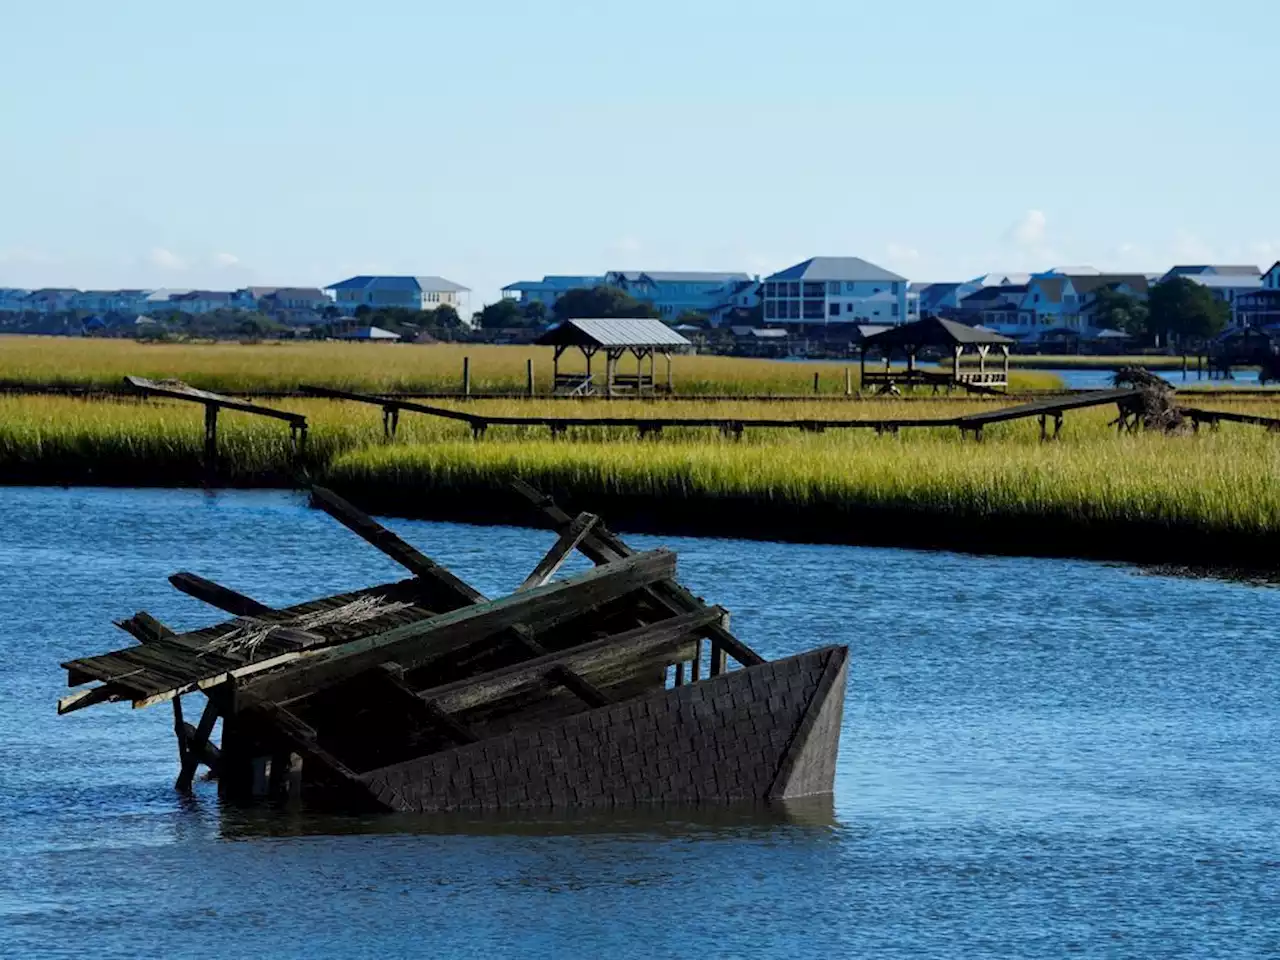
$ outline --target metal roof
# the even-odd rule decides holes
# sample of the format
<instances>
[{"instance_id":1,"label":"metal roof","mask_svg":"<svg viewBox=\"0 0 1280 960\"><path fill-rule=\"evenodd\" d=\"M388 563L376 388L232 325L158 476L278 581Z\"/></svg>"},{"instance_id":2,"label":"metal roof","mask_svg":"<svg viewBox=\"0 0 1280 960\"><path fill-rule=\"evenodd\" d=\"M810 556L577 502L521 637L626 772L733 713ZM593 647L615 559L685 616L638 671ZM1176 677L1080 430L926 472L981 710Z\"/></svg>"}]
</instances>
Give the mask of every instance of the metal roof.
<instances>
[{"instance_id":1,"label":"metal roof","mask_svg":"<svg viewBox=\"0 0 1280 960\"><path fill-rule=\"evenodd\" d=\"M905 282L906 278L857 257L815 257L768 277L767 280L861 281Z\"/></svg>"},{"instance_id":2,"label":"metal roof","mask_svg":"<svg viewBox=\"0 0 1280 960\"><path fill-rule=\"evenodd\" d=\"M917 348L928 346L953 346L1013 344L1013 340L990 331L935 317L930 317L919 321L890 328L866 338L869 344L879 346Z\"/></svg>"},{"instance_id":3,"label":"metal roof","mask_svg":"<svg viewBox=\"0 0 1280 960\"><path fill-rule=\"evenodd\" d=\"M383 276L361 275L331 285L325 288L333 290L363 289L396 290L416 290L424 292L469 292L468 288L438 276Z\"/></svg>"},{"instance_id":4,"label":"metal roof","mask_svg":"<svg viewBox=\"0 0 1280 960\"><path fill-rule=\"evenodd\" d=\"M582 318L568 320L548 331L539 338L537 343L545 345L615 347L674 347L689 346L691 342L656 318Z\"/></svg>"}]
</instances>

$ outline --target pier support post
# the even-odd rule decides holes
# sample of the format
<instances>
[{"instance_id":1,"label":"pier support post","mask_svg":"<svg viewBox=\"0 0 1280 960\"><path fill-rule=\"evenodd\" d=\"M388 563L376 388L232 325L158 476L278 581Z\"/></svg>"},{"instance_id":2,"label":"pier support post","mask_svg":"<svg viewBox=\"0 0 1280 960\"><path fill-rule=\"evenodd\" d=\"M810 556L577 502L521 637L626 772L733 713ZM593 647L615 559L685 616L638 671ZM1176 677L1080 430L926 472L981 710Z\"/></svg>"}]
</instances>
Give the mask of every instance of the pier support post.
<instances>
[{"instance_id":1,"label":"pier support post","mask_svg":"<svg viewBox=\"0 0 1280 960\"><path fill-rule=\"evenodd\" d=\"M852 396L852 382L851 369L846 366L844 371L845 385L844 392L846 397Z\"/></svg>"},{"instance_id":2,"label":"pier support post","mask_svg":"<svg viewBox=\"0 0 1280 960\"><path fill-rule=\"evenodd\" d=\"M464 396L469 397L471 394L471 381L470 360L469 356L463 357L463 383L462 392Z\"/></svg>"},{"instance_id":3,"label":"pier support post","mask_svg":"<svg viewBox=\"0 0 1280 960\"><path fill-rule=\"evenodd\" d=\"M535 395L535 383L533 362L533 358L528 358L526 363L527 385L528 396L532 399Z\"/></svg>"},{"instance_id":4,"label":"pier support post","mask_svg":"<svg viewBox=\"0 0 1280 960\"><path fill-rule=\"evenodd\" d=\"M212 486L216 482L217 470L217 428L218 408L217 404L209 403L205 405L204 423L205 427L204 446L204 468L206 485Z\"/></svg>"},{"instance_id":5,"label":"pier support post","mask_svg":"<svg viewBox=\"0 0 1280 960\"><path fill-rule=\"evenodd\" d=\"M819 387L820 375L818 372L815 372L813 378L813 393L818 395L819 391Z\"/></svg>"}]
</instances>

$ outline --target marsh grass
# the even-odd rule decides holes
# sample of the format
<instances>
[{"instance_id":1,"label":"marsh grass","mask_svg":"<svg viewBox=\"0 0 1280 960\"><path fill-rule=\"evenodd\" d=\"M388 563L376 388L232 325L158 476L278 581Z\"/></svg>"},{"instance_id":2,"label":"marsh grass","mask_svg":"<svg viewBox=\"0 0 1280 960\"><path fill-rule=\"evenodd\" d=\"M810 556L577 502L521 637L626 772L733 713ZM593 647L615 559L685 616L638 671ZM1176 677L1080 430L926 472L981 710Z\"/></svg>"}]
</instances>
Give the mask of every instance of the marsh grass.
<instances>
[{"instance_id":1,"label":"marsh grass","mask_svg":"<svg viewBox=\"0 0 1280 960\"><path fill-rule=\"evenodd\" d=\"M533 358L537 388L548 390L552 375L552 350L544 347L461 344L359 344L332 342L213 343L144 343L130 340L57 337L0 336L0 383L42 389L91 388L117 390L126 375L178 380L213 391L290 393L305 383L367 392L461 392L463 357L469 357L473 393L520 393L527 388L526 362ZM680 355L673 358L673 381L678 395L788 395L812 393L814 372L818 372L820 393L843 394L847 367L857 388L857 363L807 363L701 355ZM1052 374L1022 371L1012 380L1014 390L1053 389L1062 385ZM581 361L566 356L565 370L580 369ZM659 381L666 375L659 360ZM624 360L621 372L633 372Z\"/></svg>"},{"instance_id":2,"label":"marsh grass","mask_svg":"<svg viewBox=\"0 0 1280 960\"><path fill-rule=\"evenodd\" d=\"M864 542L913 542L954 524L966 544L996 523L1018 551L1088 555L1101 542L1124 558L1156 530L1176 537L1160 550L1201 552L1224 537L1245 537L1250 547L1280 533L1280 436L1251 426L1228 424L1193 435L1118 435L1110 425L1113 408L1069 412L1061 440L1042 444L1034 420L989 426L981 443L963 440L955 428L912 430L882 437L869 430L833 430L816 436L795 430L748 430L738 442L712 429L675 429L642 441L629 429L583 427L553 441L544 428L495 427L476 442L462 423L405 413L396 440L385 442L378 408L334 401L287 399L270 405L308 415L311 436L299 460L291 459L287 428L274 421L228 412L220 418L220 469L226 485L289 485L314 479L333 484L375 511L430 516L446 509L489 520L512 502L506 485L516 475L589 508L687 519L690 529ZM201 482L202 420L198 406L174 402L0 395L0 482L190 485ZM922 416L944 417L983 408L974 401L883 400L854 405L833 402L581 403L606 415L802 418ZM564 401L471 401L466 409L496 414L565 413ZM1276 416L1280 406L1274 399L1214 399L1214 408Z\"/></svg>"}]
</instances>

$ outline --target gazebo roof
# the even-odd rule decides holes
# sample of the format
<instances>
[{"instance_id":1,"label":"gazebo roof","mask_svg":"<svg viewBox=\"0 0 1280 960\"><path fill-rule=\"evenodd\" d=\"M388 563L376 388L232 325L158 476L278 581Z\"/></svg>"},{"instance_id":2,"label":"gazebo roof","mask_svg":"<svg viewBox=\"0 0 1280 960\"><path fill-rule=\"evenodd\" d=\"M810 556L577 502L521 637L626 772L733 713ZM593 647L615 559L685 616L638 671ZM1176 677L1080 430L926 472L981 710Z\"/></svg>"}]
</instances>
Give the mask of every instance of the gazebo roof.
<instances>
[{"instance_id":1,"label":"gazebo roof","mask_svg":"<svg viewBox=\"0 0 1280 960\"><path fill-rule=\"evenodd\" d=\"M542 345L608 348L668 348L690 346L690 341L658 319L648 318L584 318L567 320L543 334L536 342Z\"/></svg>"},{"instance_id":2,"label":"gazebo roof","mask_svg":"<svg viewBox=\"0 0 1280 960\"><path fill-rule=\"evenodd\" d=\"M1014 344L1014 340L991 331L936 317L928 317L918 321L893 327L865 338L866 345L887 348L895 347L917 349L923 347L991 346Z\"/></svg>"}]
</instances>

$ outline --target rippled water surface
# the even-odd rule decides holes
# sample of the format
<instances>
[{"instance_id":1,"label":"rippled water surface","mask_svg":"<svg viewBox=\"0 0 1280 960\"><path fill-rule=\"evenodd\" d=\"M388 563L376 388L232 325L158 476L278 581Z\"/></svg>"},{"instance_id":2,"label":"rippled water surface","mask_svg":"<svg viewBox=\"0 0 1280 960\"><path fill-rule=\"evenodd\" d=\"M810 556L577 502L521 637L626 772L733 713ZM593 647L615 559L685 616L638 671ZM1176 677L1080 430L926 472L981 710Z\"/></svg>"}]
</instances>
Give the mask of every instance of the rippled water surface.
<instances>
[{"instance_id":1,"label":"rippled water surface","mask_svg":"<svg viewBox=\"0 0 1280 960\"><path fill-rule=\"evenodd\" d=\"M66 688L59 661L123 643L109 621L144 609L179 627L208 623L210 612L168 587L165 576L184 568L277 605L397 577L392 563L291 494L0 488L0 956L260 956L264 957L525 956L1268 956L1280 951L1280 590L1079 562L636 536L633 543L678 549L682 575L697 592L732 609L738 635L770 657L836 641L851 645L850 683L834 802L785 811L682 811L612 818L459 819L254 817L222 811L208 782L187 802L171 790L177 764L168 709L106 705L58 719L53 702ZM547 532L395 521L397 530L487 593L510 590L548 547Z\"/></svg>"}]
</instances>

